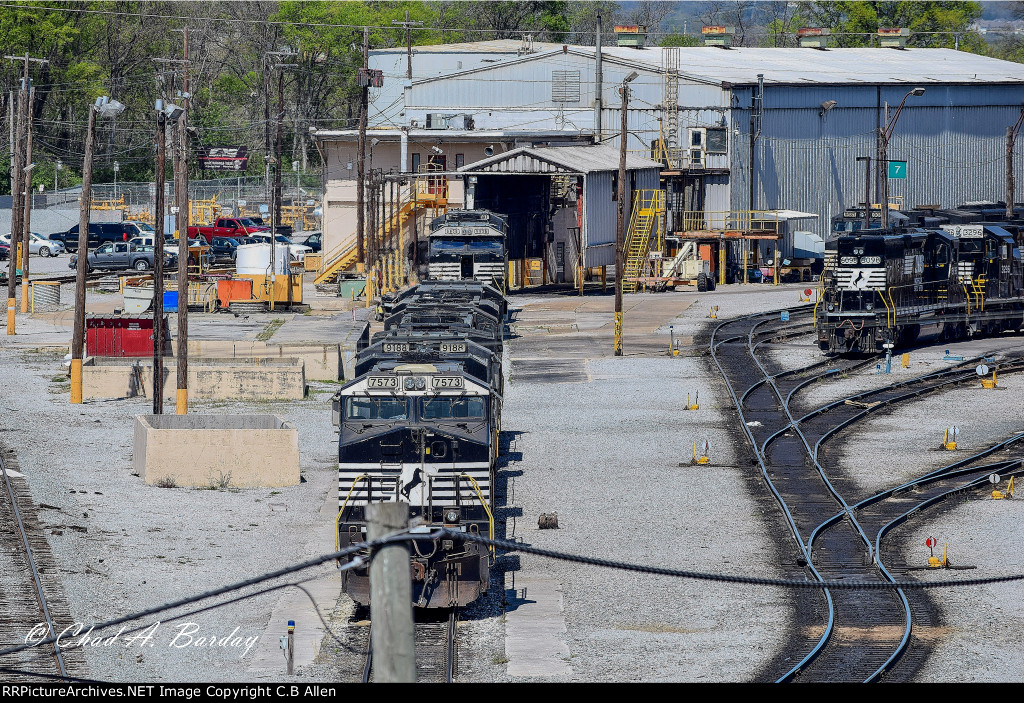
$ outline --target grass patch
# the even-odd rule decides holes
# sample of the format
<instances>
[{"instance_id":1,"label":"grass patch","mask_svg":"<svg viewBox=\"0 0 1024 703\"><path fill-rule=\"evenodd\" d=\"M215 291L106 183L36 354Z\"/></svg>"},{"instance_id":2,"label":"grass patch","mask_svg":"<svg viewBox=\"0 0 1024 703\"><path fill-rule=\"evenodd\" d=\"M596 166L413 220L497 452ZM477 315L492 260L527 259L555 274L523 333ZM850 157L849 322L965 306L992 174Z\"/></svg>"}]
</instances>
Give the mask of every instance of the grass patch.
<instances>
[{"instance_id":1,"label":"grass patch","mask_svg":"<svg viewBox=\"0 0 1024 703\"><path fill-rule=\"evenodd\" d=\"M504 654L496 654L491 658L492 663L496 665L503 665L508 663L509 661L508 657Z\"/></svg>"},{"instance_id":2,"label":"grass patch","mask_svg":"<svg viewBox=\"0 0 1024 703\"><path fill-rule=\"evenodd\" d=\"M284 323L284 319L276 318L266 325L263 331L256 336L256 341L268 341Z\"/></svg>"},{"instance_id":3,"label":"grass patch","mask_svg":"<svg viewBox=\"0 0 1024 703\"><path fill-rule=\"evenodd\" d=\"M159 479L155 484L157 487L164 488L176 488L177 486L175 477L173 476L166 476Z\"/></svg>"}]
</instances>

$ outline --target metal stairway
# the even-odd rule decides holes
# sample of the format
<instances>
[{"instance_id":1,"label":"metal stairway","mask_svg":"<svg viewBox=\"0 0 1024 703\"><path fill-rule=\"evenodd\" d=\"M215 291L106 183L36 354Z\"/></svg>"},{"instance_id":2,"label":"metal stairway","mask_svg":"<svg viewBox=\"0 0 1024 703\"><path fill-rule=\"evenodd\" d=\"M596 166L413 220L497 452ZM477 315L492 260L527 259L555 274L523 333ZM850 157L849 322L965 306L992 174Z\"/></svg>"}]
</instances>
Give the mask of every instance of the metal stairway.
<instances>
[{"instance_id":1,"label":"metal stairway","mask_svg":"<svg viewBox=\"0 0 1024 703\"><path fill-rule=\"evenodd\" d=\"M625 243L625 263L621 288L625 292L636 292L638 285L634 279L642 274L649 255L652 233L659 231L661 218L665 208L665 192L658 189L642 189L634 192L631 216Z\"/></svg>"},{"instance_id":2,"label":"metal stairway","mask_svg":"<svg viewBox=\"0 0 1024 703\"><path fill-rule=\"evenodd\" d=\"M447 184L439 186L436 178L416 178L416 194L409 193L400 200L400 208L382 226L377 229L375 242L383 242L401 227L411 218L419 216L422 212L429 211L435 216L443 213L447 208ZM353 268L357 260L356 234L353 233L324 255L314 280L315 284L333 283L341 272Z\"/></svg>"}]
</instances>

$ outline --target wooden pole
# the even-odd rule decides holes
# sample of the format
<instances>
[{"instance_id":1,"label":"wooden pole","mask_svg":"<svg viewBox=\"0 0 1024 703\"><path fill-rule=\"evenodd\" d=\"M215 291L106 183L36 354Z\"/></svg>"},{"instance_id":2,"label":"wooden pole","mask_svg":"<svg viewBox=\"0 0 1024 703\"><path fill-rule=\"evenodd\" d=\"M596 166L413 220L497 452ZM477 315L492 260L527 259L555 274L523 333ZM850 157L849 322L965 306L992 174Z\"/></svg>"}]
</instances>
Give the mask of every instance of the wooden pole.
<instances>
[{"instance_id":1,"label":"wooden pole","mask_svg":"<svg viewBox=\"0 0 1024 703\"><path fill-rule=\"evenodd\" d=\"M162 110L157 110L156 202L155 207L156 212L154 268L153 335L154 344L153 351L153 414L158 415L163 413L163 295L164 290L163 279L165 198L166 132L166 116ZM178 260L179 269L187 266L187 261Z\"/></svg>"},{"instance_id":2,"label":"wooden pole","mask_svg":"<svg viewBox=\"0 0 1024 703\"><path fill-rule=\"evenodd\" d=\"M31 230L32 180L30 171L23 171L24 199L24 209L22 221L22 257L21 266L22 272L21 313L29 313L29 291ZM27 139L24 162L27 166L32 164L33 140L32 119L32 107L34 96L34 87L30 86L25 114Z\"/></svg>"},{"instance_id":3,"label":"wooden pole","mask_svg":"<svg viewBox=\"0 0 1024 703\"><path fill-rule=\"evenodd\" d=\"M614 352L614 356L622 356L622 328L623 324L622 299L622 290L624 271L625 212L626 146L628 134L628 110L629 88L627 83L623 82L621 89L622 98L621 104L620 153L617 190L617 214L615 264Z\"/></svg>"},{"instance_id":4,"label":"wooden pole","mask_svg":"<svg viewBox=\"0 0 1024 703\"><path fill-rule=\"evenodd\" d=\"M71 392L70 403L79 404L83 402L82 383L82 365L85 330L85 304L89 222L91 214L91 194L96 107L90 104L86 136L80 209L76 274L75 317L71 353Z\"/></svg>"},{"instance_id":5,"label":"wooden pole","mask_svg":"<svg viewBox=\"0 0 1024 703\"><path fill-rule=\"evenodd\" d=\"M13 158L14 188L12 195L12 214L9 259L7 320L7 335L16 335L16 305L17 273L20 260L18 253L23 213L23 196L25 177L24 144L26 128L25 114L28 97L28 60L26 55L22 88L19 92L18 101L18 120Z\"/></svg>"},{"instance_id":6,"label":"wooden pole","mask_svg":"<svg viewBox=\"0 0 1024 703\"><path fill-rule=\"evenodd\" d=\"M176 220L179 229L178 282L178 327L176 415L186 415L188 411L188 235L191 214L188 191L188 159L189 147L188 124L188 110L190 102L188 33L187 26L184 30L183 46L184 66L184 112L177 123L178 133L177 155L175 172L176 190L176 199L179 210Z\"/></svg>"},{"instance_id":7,"label":"wooden pole","mask_svg":"<svg viewBox=\"0 0 1024 703\"><path fill-rule=\"evenodd\" d=\"M383 683L414 683L416 678L409 547L403 543L383 547L374 554L370 567L371 619L373 626L371 632L373 656L373 681ZM366 507L368 540L372 541L397 531L407 529L409 520L408 504L399 502L371 503Z\"/></svg>"},{"instance_id":8,"label":"wooden pole","mask_svg":"<svg viewBox=\"0 0 1024 703\"><path fill-rule=\"evenodd\" d=\"M366 180L365 160L366 152L366 134L368 114L368 86L362 86L360 93L360 105L357 150L357 200L356 249L357 263L365 269L365 248L364 241L367 235L365 226L366 206L365 198ZM369 40L368 27L364 27L362 51L363 55L363 69L368 68L368 54Z\"/></svg>"}]
</instances>

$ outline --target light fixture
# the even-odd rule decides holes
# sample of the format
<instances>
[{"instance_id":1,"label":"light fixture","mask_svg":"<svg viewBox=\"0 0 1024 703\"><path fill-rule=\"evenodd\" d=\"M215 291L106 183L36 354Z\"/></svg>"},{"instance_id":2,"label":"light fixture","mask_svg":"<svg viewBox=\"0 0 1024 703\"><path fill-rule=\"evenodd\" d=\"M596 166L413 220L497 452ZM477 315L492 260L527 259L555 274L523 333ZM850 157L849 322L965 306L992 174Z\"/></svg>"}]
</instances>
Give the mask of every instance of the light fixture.
<instances>
[{"instance_id":1,"label":"light fixture","mask_svg":"<svg viewBox=\"0 0 1024 703\"><path fill-rule=\"evenodd\" d=\"M95 106L101 117L115 117L125 110L125 105L116 100L110 98L106 96L102 96L96 99Z\"/></svg>"},{"instance_id":2,"label":"light fixture","mask_svg":"<svg viewBox=\"0 0 1024 703\"><path fill-rule=\"evenodd\" d=\"M375 138L371 138L370 143L371 147L375 146L380 143L380 139L373 137Z\"/></svg>"},{"instance_id":3,"label":"light fixture","mask_svg":"<svg viewBox=\"0 0 1024 703\"><path fill-rule=\"evenodd\" d=\"M837 100L828 100L821 103L821 110L818 116L823 116L829 111L838 105Z\"/></svg>"},{"instance_id":4,"label":"light fixture","mask_svg":"<svg viewBox=\"0 0 1024 703\"><path fill-rule=\"evenodd\" d=\"M436 154L443 154L443 150L438 147L437 145L431 147L431 150Z\"/></svg>"},{"instance_id":5,"label":"light fixture","mask_svg":"<svg viewBox=\"0 0 1024 703\"><path fill-rule=\"evenodd\" d=\"M629 73L624 79L623 82L624 84L629 83L635 79L639 76L638 72L634 70Z\"/></svg>"},{"instance_id":6,"label":"light fixture","mask_svg":"<svg viewBox=\"0 0 1024 703\"><path fill-rule=\"evenodd\" d=\"M155 108L158 112L162 112L169 121L177 121L184 113L184 109L172 103L158 99L155 104Z\"/></svg>"},{"instance_id":7,"label":"light fixture","mask_svg":"<svg viewBox=\"0 0 1024 703\"><path fill-rule=\"evenodd\" d=\"M24 167L23 172L26 173L32 170L37 164L34 162L28 165L29 166Z\"/></svg>"},{"instance_id":8,"label":"light fixture","mask_svg":"<svg viewBox=\"0 0 1024 703\"><path fill-rule=\"evenodd\" d=\"M492 156L494 153L494 146L492 145L488 145L490 146L485 147L483 151L485 156Z\"/></svg>"},{"instance_id":9,"label":"light fixture","mask_svg":"<svg viewBox=\"0 0 1024 703\"><path fill-rule=\"evenodd\" d=\"M912 89L911 93L916 96L920 96L924 94L925 92L925 88L921 87L917 87Z\"/></svg>"}]
</instances>

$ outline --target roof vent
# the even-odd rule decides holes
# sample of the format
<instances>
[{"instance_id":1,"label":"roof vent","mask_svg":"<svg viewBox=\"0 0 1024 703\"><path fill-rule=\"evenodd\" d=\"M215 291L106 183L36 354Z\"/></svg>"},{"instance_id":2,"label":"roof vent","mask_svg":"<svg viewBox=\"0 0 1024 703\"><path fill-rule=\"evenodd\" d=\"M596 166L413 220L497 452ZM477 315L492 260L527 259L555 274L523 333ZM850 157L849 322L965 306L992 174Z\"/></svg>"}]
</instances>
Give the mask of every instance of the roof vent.
<instances>
[{"instance_id":1,"label":"roof vent","mask_svg":"<svg viewBox=\"0 0 1024 703\"><path fill-rule=\"evenodd\" d=\"M647 30L646 26L640 25L614 25L614 32L617 38L617 45L623 47L644 48L647 34Z\"/></svg>"},{"instance_id":2,"label":"roof vent","mask_svg":"<svg viewBox=\"0 0 1024 703\"><path fill-rule=\"evenodd\" d=\"M724 48L730 48L732 39L736 28L727 26L703 26L701 30L705 46L718 46Z\"/></svg>"},{"instance_id":3,"label":"roof vent","mask_svg":"<svg viewBox=\"0 0 1024 703\"><path fill-rule=\"evenodd\" d=\"M797 31L800 46L806 48L827 49L828 43L828 38L832 30L825 28L801 28Z\"/></svg>"},{"instance_id":4,"label":"roof vent","mask_svg":"<svg viewBox=\"0 0 1024 703\"><path fill-rule=\"evenodd\" d=\"M880 46L884 48L890 48L905 49L907 41L910 35L910 28L878 28L877 33L879 38Z\"/></svg>"}]
</instances>

